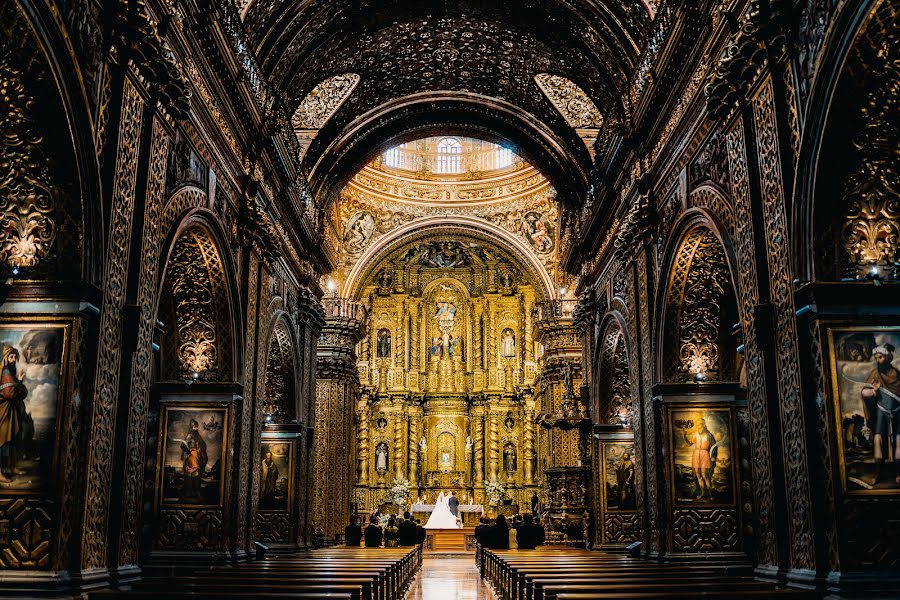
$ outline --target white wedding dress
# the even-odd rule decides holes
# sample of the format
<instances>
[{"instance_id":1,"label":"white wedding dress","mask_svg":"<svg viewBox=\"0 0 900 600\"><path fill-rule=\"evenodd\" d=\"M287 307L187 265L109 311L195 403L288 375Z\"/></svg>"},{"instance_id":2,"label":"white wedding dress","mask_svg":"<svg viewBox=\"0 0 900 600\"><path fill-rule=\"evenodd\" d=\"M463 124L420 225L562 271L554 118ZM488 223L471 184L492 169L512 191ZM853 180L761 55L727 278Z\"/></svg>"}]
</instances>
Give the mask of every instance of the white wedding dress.
<instances>
[{"instance_id":1,"label":"white wedding dress","mask_svg":"<svg viewBox=\"0 0 900 600\"><path fill-rule=\"evenodd\" d=\"M445 497L442 491L438 497L430 517L424 527L426 529L455 529L459 528L456 517L451 512L449 506L449 497Z\"/></svg>"}]
</instances>

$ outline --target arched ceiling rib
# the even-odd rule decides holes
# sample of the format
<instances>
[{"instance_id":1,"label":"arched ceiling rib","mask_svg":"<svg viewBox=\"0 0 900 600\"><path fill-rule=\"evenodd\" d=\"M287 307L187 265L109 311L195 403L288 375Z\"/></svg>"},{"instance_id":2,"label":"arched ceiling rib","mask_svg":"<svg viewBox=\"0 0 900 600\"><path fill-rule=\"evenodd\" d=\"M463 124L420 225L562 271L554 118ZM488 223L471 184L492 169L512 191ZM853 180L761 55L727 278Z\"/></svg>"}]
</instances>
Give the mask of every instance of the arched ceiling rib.
<instances>
[{"instance_id":1,"label":"arched ceiling rib","mask_svg":"<svg viewBox=\"0 0 900 600\"><path fill-rule=\"evenodd\" d=\"M317 166L332 161L336 149L367 154L390 139L374 137L361 122L376 126L390 121L393 136L405 135L404 126L471 127L508 140L520 148L545 146L530 157L537 166L550 159L548 174L565 199L566 184L580 197L584 191L583 174L591 165L581 139L534 82L535 75L546 72L566 77L586 92L604 116L621 115L620 92L636 62L651 18L642 0L526 0L519 2L492 0L256 0L246 12L245 25L264 72L289 100L288 109L294 109L317 84L339 73L358 73L362 79L354 91L318 132L303 160L312 169L313 188L328 189L334 185ZM486 99L477 110L448 110L446 103L434 102L431 117L422 106L397 108L406 98L455 93ZM556 148L551 152L545 150L551 137ZM515 109L505 113L496 107L509 105ZM570 185L559 178L574 176Z\"/></svg>"}]
</instances>

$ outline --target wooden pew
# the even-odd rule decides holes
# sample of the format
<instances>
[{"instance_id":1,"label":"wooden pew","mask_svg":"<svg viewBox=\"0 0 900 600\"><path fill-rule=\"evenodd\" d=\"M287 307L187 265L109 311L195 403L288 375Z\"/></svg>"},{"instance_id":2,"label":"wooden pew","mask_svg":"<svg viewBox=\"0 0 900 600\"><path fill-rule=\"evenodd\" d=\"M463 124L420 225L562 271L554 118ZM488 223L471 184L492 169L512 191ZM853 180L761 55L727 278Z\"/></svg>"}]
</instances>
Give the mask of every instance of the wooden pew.
<instances>
[{"instance_id":1,"label":"wooden pew","mask_svg":"<svg viewBox=\"0 0 900 600\"><path fill-rule=\"evenodd\" d=\"M235 600L264 597L281 598L342 598L348 600L390 600L403 597L422 564L422 551L420 547L375 549L375 548L336 548L274 556L258 561L193 570L183 574L152 575L121 589L98 590L90 593L89 598L96 600L137 600L186 598Z\"/></svg>"}]
</instances>

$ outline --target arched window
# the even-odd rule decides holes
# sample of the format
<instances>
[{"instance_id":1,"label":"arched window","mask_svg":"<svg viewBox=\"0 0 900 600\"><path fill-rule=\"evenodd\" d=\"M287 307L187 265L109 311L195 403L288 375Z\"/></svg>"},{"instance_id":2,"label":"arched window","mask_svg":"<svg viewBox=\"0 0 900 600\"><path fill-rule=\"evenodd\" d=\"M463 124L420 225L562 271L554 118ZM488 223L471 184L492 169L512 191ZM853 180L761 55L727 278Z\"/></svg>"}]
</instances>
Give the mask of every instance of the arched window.
<instances>
[{"instance_id":1,"label":"arched window","mask_svg":"<svg viewBox=\"0 0 900 600\"><path fill-rule=\"evenodd\" d=\"M394 168L402 168L402 150L400 146L397 146L390 149L385 152L383 161L385 165Z\"/></svg>"},{"instance_id":2,"label":"arched window","mask_svg":"<svg viewBox=\"0 0 900 600\"><path fill-rule=\"evenodd\" d=\"M497 158L496 169L502 169L510 167L513 163L514 157L512 150L508 148L504 147L499 147L496 154Z\"/></svg>"},{"instance_id":3,"label":"arched window","mask_svg":"<svg viewBox=\"0 0 900 600\"><path fill-rule=\"evenodd\" d=\"M435 173L459 173L462 171L461 166L461 159L462 147L459 141L454 138L444 138L438 143L437 150L437 156Z\"/></svg>"}]
</instances>

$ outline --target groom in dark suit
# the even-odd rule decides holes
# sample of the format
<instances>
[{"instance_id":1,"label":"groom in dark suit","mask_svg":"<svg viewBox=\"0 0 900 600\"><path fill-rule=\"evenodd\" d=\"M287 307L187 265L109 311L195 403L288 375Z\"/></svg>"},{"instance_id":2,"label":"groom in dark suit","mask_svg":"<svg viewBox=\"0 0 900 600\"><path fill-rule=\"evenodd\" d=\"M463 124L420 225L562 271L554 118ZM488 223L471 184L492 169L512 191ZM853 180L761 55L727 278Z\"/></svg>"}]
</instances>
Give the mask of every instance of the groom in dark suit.
<instances>
[{"instance_id":1,"label":"groom in dark suit","mask_svg":"<svg viewBox=\"0 0 900 600\"><path fill-rule=\"evenodd\" d=\"M459 499L455 496L455 492L451 492L451 495L448 502L449 508L454 517L458 519L459 517Z\"/></svg>"}]
</instances>

